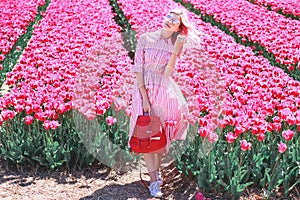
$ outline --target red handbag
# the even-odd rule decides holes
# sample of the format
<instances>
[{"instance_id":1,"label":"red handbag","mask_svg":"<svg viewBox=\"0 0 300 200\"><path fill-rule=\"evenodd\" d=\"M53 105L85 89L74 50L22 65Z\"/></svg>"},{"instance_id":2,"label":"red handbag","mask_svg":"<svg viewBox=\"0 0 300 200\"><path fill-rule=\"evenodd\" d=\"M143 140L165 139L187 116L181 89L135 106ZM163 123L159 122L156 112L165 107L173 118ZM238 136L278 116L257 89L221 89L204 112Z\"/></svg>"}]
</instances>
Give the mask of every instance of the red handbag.
<instances>
[{"instance_id":1,"label":"red handbag","mask_svg":"<svg viewBox=\"0 0 300 200\"><path fill-rule=\"evenodd\" d=\"M159 116L147 115L140 115L137 119L136 125L135 127L129 143L131 148L130 150L131 152L140 153L164 153L165 151L165 147L167 142L165 132L161 123Z\"/></svg>"}]
</instances>

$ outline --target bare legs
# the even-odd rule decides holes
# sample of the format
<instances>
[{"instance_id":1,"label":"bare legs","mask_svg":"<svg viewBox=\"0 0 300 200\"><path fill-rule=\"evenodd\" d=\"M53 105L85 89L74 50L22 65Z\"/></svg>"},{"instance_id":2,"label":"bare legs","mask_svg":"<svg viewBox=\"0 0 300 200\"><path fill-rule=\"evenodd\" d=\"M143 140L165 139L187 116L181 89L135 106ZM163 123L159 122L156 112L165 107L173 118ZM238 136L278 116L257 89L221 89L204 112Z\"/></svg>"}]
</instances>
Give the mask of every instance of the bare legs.
<instances>
[{"instance_id":1,"label":"bare legs","mask_svg":"<svg viewBox=\"0 0 300 200\"><path fill-rule=\"evenodd\" d=\"M144 153L144 160L145 160L148 171L150 178L150 182L154 182L157 181L156 174L157 170L158 172L161 164L161 162L162 154L156 153Z\"/></svg>"}]
</instances>

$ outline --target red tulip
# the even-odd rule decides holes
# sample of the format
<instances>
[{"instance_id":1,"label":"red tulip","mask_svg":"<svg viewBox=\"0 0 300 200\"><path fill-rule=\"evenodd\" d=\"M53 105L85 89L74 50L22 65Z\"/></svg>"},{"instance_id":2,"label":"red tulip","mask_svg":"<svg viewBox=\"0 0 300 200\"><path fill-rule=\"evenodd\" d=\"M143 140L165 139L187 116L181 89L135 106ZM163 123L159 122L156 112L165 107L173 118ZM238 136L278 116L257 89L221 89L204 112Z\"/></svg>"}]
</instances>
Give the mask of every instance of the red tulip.
<instances>
[{"instance_id":1,"label":"red tulip","mask_svg":"<svg viewBox=\"0 0 300 200\"><path fill-rule=\"evenodd\" d=\"M259 142L262 142L265 138L265 134L261 133L260 133L257 135L256 136Z\"/></svg>"},{"instance_id":2,"label":"red tulip","mask_svg":"<svg viewBox=\"0 0 300 200\"><path fill-rule=\"evenodd\" d=\"M199 127L198 132L198 133L202 138L206 138L208 134L208 132L207 128L201 127Z\"/></svg>"}]
</instances>

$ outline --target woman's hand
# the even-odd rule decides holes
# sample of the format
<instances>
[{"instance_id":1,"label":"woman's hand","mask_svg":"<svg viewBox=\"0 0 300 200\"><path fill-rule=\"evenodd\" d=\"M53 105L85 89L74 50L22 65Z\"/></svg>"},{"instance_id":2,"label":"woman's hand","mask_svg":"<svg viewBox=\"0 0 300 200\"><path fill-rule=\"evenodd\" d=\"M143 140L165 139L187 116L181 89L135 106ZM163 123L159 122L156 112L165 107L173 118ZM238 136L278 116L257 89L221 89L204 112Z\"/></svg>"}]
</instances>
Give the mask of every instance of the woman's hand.
<instances>
[{"instance_id":1,"label":"woman's hand","mask_svg":"<svg viewBox=\"0 0 300 200\"><path fill-rule=\"evenodd\" d=\"M182 35L179 34L177 37L177 38L174 44L173 52L176 54L178 54L181 50L183 46L186 42L186 36Z\"/></svg>"},{"instance_id":2,"label":"woman's hand","mask_svg":"<svg viewBox=\"0 0 300 200\"><path fill-rule=\"evenodd\" d=\"M167 65L165 68L164 73L165 76L171 76L172 72L173 74L174 69L171 67Z\"/></svg>"},{"instance_id":3,"label":"woman's hand","mask_svg":"<svg viewBox=\"0 0 300 200\"><path fill-rule=\"evenodd\" d=\"M143 111L146 112L150 113L150 108L151 110L150 105L150 103L148 99L149 98L144 98L142 99L143 103L142 101Z\"/></svg>"}]
</instances>

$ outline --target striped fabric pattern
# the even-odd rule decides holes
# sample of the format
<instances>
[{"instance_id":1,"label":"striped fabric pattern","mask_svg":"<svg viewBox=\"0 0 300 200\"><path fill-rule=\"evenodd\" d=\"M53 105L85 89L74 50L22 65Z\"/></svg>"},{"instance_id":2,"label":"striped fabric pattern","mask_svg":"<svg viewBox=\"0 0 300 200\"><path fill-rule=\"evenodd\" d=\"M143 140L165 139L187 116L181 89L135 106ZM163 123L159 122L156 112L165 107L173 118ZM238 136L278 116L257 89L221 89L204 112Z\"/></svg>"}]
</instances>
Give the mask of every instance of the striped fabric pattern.
<instances>
[{"instance_id":1,"label":"striped fabric pattern","mask_svg":"<svg viewBox=\"0 0 300 200\"><path fill-rule=\"evenodd\" d=\"M161 35L161 29L154 32L148 32L141 35L138 41L136 50L134 66L131 71L133 73L142 72L144 77L145 86L149 99L151 107L151 115L155 115L159 116L166 131L167 141L167 151L168 151L172 140L184 140L187 133L188 124L187 117L189 112L187 103L179 87L172 78L171 76L164 76L164 70L172 54L173 46L171 39L164 39ZM142 98L136 82L135 81L132 93L132 108L130 122L129 137L131 137L136 123L137 117L143 114L142 102Z\"/></svg>"}]
</instances>

